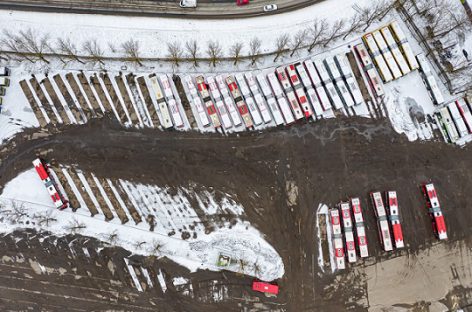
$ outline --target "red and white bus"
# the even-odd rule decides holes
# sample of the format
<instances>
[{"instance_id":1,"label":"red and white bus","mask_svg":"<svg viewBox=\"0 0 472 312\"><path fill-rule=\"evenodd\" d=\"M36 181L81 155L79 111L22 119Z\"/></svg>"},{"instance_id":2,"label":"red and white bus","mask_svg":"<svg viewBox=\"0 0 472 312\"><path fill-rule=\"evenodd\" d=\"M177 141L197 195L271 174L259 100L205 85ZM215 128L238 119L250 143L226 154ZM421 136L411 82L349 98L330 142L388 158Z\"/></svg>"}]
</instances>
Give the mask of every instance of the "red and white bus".
<instances>
[{"instance_id":1,"label":"red and white bus","mask_svg":"<svg viewBox=\"0 0 472 312\"><path fill-rule=\"evenodd\" d=\"M467 136L469 134L469 130L466 123L463 118L455 102L450 102L447 106L453 119L455 125L459 135L461 137Z\"/></svg>"},{"instance_id":2,"label":"red and white bus","mask_svg":"<svg viewBox=\"0 0 472 312\"><path fill-rule=\"evenodd\" d=\"M456 100L455 103L463 119L466 124L469 133L472 133L472 115L469 108L465 102L464 101Z\"/></svg>"},{"instance_id":3,"label":"red and white bus","mask_svg":"<svg viewBox=\"0 0 472 312\"><path fill-rule=\"evenodd\" d=\"M373 90L374 95L381 98L385 93L383 87L382 82L376 70L373 65L372 59L370 57L363 43L354 46L354 50L361 62L362 67L366 73L370 88Z\"/></svg>"},{"instance_id":4,"label":"red and white bus","mask_svg":"<svg viewBox=\"0 0 472 312\"><path fill-rule=\"evenodd\" d=\"M387 195L387 200L389 207L389 217L392 228L393 236L395 243L395 248L403 248L404 246L403 233L402 228L399 217L399 209L397 195L396 191L388 191L386 195Z\"/></svg>"},{"instance_id":5,"label":"red and white bus","mask_svg":"<svg viewBox=\"0 0 472 312\"><path fill-rule=\"evenodd\" d=\"M334 253L335 263L336 269L345 269L345 259L343 242L341 226L340 222L340 218L338 209L331 209L329 210L332 232L332 240L334 249Z\"/></svg>"},{"instance_id":6,"label":"red and white bus","mask_svg":"<svg viewBox=\"0 0 472 312\"><path fill-rule=\"evenodd\" d=\"M62 210L68 207L68 202L61 193L54 179L50 174L48 165L41 160L42 159L36 158L38 159L33 160L33 164L40 178L43 182L50 196L53 201L56 208Z\"/></svg>"},{"instance_id":7,"label":"red and white bus","mask_svg":"<svg viewBox=\"0 0 472 312\"><path fill-rule=\"evenodd\" d=\"M341 202L340 205L341 214L343 222L343 226L346 244L346 250L349 263L353 263L357 261L355 242L353 229L353 225L350 210L350 206L348 202Z\"/></svg>"},{"instance_id":8,"label":"red and white bus","mask_svg":"<svg viewBox=\"0 0 472 312\"><path fill-rule=\"evenodd\" d=\"M225 129L228 129L232 127L232 123L231 122L230 117L224 104L219 90L215 80L214 77L210 76L208 77L207 78L207 82L212 96L215 101L216 106L218 110L222 122Z\"/></svg>"},{"instance_id":9,"label":"red and white bus","mask_svg":"<svg viewBox=\"0 0 472 312\"><path fill-rule=\"evenodd\" d=\"M380 192L374 192L370 194L375 214L378 220L378 225L380 240L382 246L385 251L392 251L393 249L390 232L387 215L382 196Z\"/></svg>"},{"instance_id":10,"label":"red and white bus","mask_svg":"<svg viewBox=\"0 0 472 312\"><path fill-rule=\"evenodd\" d=\"M280 108L286 124L288 125L292 124L295 120L289 105L283 91L277 78L275 74L271 72L267 74L267 77L270 85L276 98Z\"/></svg>"},{"instance_id":11,"label":"red and white bus","mask_svg":"<svg viewBox=\"0 0 472 312\"><path fill-rule=\"evenodd\" d=\"M266 98L268 107L269 107L275 122L278 126L284 124L284 119L281 112L273 93L269 85L265 75L261 73L256 76L256 79L260 87L265 98ZM252 76L251 72L246 74L251 74Z\"/></svg>"},{"instance_id":12,"label":"red and white bus","mask_svg":"<svg viewBox=\"0 0 472 312\"><path fill-rule=\"evenodd\" d=\"M315 89L324 112L331 109L331 105L330 100L324 86L323 87L322 81L315 67L313 62L311 60L307 60L303 63L311 79L313 85Z\"/></svg>"},{"instance_id":13,"label":"red and white bus","mask_svg":"<svg viewBox=\"0 0 472 312\"><path fill-rule=\"evenodd\" d=\"M351 203L354 219L356 229L357 241L359 252L360 257L363 258L368 257L369 253L368 252L368 247L365 228L363 215L359 198L351 198Z\"/></svg>"},{"instance_id":14,"label":"red and white bus","mask_svg":"<svg viewBox=\"0 0 472 312\"><path fill-rule=\"evenodd\" d=\"M212 123L215 128L216 129L221 127L221 123L218 117L217 111L208 91L205 81L203 76L197 76L195 79L197 86L197 90L198 90L203 101L206 107L208 115L209 116Z\"/></svg>"},{"instance_id":15,"label":"red and white bus","mask_svg":"<svg viewBox=\"0 0 472 312\"><path fill-rule=\"evenodd\" d=\"M306 119L310 118L313 114L313 112L309 103L305 92L302 84L295 68L295 65L292 64L288 66L287 65L286 70L288 75L289 75L292 85L295 90L295 93L305 116Z\"/></svg>"},{"instance_id":16,"label":"red and white bus","mask_svg":"<svg viewBox=\"0 0 472 312\"><path fill-rule=\"evenodd\" d=\"M425 197L427 201L427 205L430 216L432 220L433 226L433 230L436 236L441 240L447 239L448 238L447 234L447 230L445 221L439 202L435 187L433 183L424 184L422 188Z\"/></svg>"},{"instance_id":17,"label":"red and white bus","mask_svg":"<svg viewBox=\"0 0 472 312\"><path fill-rule=\"evenodd\" d=\"M300 77L301 81L303 85L306 89L306 93L314 110L315 115L319 117L323 116L323 108L314 88L310 78L303 64L302 63L298 63L295 67Z\"/></svg>"},{"instance_id":18,"label":"red and white bus","mask_svg":"<svg viewBox=\"0 0 472 312\"><path fill-rule=\"evenodd\" d=\"M243 99L238 87L233 77L229 76L225 79L227 84L234 101L235 102L238 109L240 115L247 129L252 128L253 128L254 125L251 118L246 104Z\"/></svg>"},{"instance_id":19,"label":"red and white bus","mask_svg":"<svg viewBox=\"0 0 472 312\"><path fill-rule=\"evenodd\" d=\"M293 90L290 83L289 79L283 67L280 67L276 69L275 73L285 93L293 113L296 120L301 120L304 116L304 115Z\"/></svg>"},{"instance_id":20,"label":"red and white bus","mask_svg":"<svg viewBox=\"0 0 472 312\"><path fill-rule=\"evenodd\" d=\"M225 104L230 116L233 123L236 127L241 125L241 118L230 95L228 91L228 88L225 82L223 76L219 75L215 77L215 80L221 93L223 97L224 104Z\"/></svg>"},{"instance_id":21,"label":"red and white bus","mask_svg":"<svg viewBox=\"0 0 472 312\"><path fill-rule=\"evenodd\" d=\"M279 289L278 285L276 285L264 282L258 281L254 281L252 285L252 289L259 292L266 293L274 295L277 295L279 291Z\"/></svg>"},{"instance_id":22,"label":"red and white bus","mask_svg":"<svg viewBox=\"0 0 472 312\"><path fill-rule=\"evenodd\" d=\"M187 75L184 79L184 80L190 93L192 103L194 104L195 109L197 112L199 119L202 124L203 127L206 127L210 125L210 122L204 108L203 109L203 104L199 96L191 77Z\"/></svg>"},{"instance_id":23,"label":"red and white bus","mask_svg":"<svg viewBox=\"0 0 472 312\"><path fill-rule=\"evenodd\" d=\"M236 74L235 77L237 83L244 98L251 116L255 125L261 125L263 122L261 115L257 107L248 85L247 84L243 75L241 74Z\"/></svg>"}]
</instances>

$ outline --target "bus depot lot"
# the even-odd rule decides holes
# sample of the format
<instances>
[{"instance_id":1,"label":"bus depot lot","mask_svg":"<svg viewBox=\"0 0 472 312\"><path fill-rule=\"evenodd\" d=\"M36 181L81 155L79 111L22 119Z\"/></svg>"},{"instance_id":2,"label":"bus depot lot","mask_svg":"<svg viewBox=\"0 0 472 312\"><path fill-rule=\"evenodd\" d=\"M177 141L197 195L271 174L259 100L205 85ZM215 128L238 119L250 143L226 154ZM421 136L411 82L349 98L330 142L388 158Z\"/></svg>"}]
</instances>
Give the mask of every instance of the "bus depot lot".
<instances>
[{"instance_id":1,"label":"bus depot lot","mask_svg":"<svg viewBox=\"0 0 472 312\"><path fill-rule=\"evenodd\" d=\"M233 311L241 311L241 304L246 304L257 310L258 304L267 304L266 308L274 310L280 307L288 311L309 310L331 311L349 306L355 311L375 310L377 303L404 304L413 306L420 301L437 301L457 291L454 285L462 285L466 294L470 285L470 272L463 269L462 263L470 262L469 244L472 233L469 225L472 221L467 191L472 186L470 148L461 149L441 143L412 143L394 132L386 121L372 121L340 118L338 122L322 121L313 125L296 126L286 131L269 131L258 135L248 134L224 137L191 133L165 133L155 130L138 131L116 127L107 127L95 122L73 127L45 138L26 140L19 135L15 138L16 144L2 159L10 168L1 167L1 185L31 166L31 157L26 153L14 153L19 150L35 150L43 152L46 159L55 159L63 165L79 164L81 168L97 175L175 187L185 185L189 180L202 185L211 185L217 190L224 190L244 206L248 221L265 235L266 239L282 257L285 269L284 277L277 281L282 292L275 300L252 294L247 278L227 273L215 273L215 280L228 283L229 293L235 292L218 303L209 304L211 299L181 295L160 294L155 296L164 303L178 302L183 305L195 302L197 311L220 311L224 306ZM361 197L371 257L336 275L323 274L317 264L316 208L320 202L333 205L343 198L353 195ZM367 201L367 193L376 189L395 189L398 194L406 247L405 251L386 254L382 252L377 237L377 227L372 208ZM430 179L436 184L449 230L450 241L436 245L419 184ZM408 292L397 291L393 299L386 284L384 293L375 285L384 285L390 272L404 268L402 283L413 288L432 287L414 297ZM298 197L288 206L287 184L298 186ZM110 295L103 293L97 305L108 303ZM470 304L466 296L456 295L461 305ZM182 276L176 268L165 272L173 277ZM27 288L36 282L36 274L32 280L25 281ZM59 299L51 298L53 303L64 306ZM200 273L184 275L191 280ZM434 275L434 283L427 282L429 275ZM418 272L418 266L423 266L427 273ZM402 262L410 263L411 268L400 266ZM91 281L89 287L97 288L97 282ZM131 276L127 287L134 287ZM46 257L42 266L53 259ZM168 311L180 311L176 306ZM457 250L465 250L458 256ZM26 248L20 243L18 249ZM440 292L438 284L444 285Z\"/></svg>"}]
</instances>

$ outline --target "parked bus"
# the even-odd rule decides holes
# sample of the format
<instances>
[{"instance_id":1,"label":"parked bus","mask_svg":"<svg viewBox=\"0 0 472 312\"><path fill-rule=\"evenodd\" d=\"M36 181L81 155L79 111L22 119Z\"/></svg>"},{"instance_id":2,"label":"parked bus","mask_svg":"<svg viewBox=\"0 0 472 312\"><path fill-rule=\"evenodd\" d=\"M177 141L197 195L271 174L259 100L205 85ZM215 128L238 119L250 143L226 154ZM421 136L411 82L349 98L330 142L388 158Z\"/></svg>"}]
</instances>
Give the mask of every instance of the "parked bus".
<instances>
[{"instance_id":1,"label":"parked bus","mask_svg":"<svg viewBox=\"0 0 472 312\"><path fill-rule=\"evenodd\" d=\"M292 64L288 66L287 65L286 70L296 94L299 103L305 116L305 118L309 118L313 116L313 111L309 102L308 101L303 85L300 80L298 75L294 64Z\"/></svg>"},{"instance_id":2,"label":"parked bus","mask_svg":"<svg viewBox=\"0 0 472 312\"><path fill-rule=\"evenodd\" d=\"M226 108L214 77L210 76L206 78L210 92L214 100L218 111L221 118L222 123L225 129L228 129L232 127L232 125L230 117Z\"/></svg>"},{"instance_id":3,"label":"parked bus","mask_svg":"<svg viewBox=\"0 0 472 312\"><path fill-rule=\"evenodd\" d=\"M68 207L68 202L61 193L56 181L54 179L50 174L48 165L40 159L38 158L32 161L37 173L44 184L54 204L57 209L62 210Z\"/></svg>"},{"instance_id":4,"label":"parked bus","mask_svg":"<svg viewBox=\"0 0 472 312\"><path fill-rule=\"evenodd\" d=\"M260 87L269 107L275 122L278 126L284 124L284 119L281 112L273 93L267 81L266 76L262 73L261 73L256 76L256 79Z\"/></svg>"},{"instance_id":5,"label":"parked bus","mask_svg":"<svg viewBox=\"0 0 472 312\"><path fill-rule=\"evenodd\" d=\"M332 81L326 68L321 60L314 60L314 65L319 76L321 80L326 88L327 92L332 104L333 104L334 109L339 109L343 108L343 102L340 97Z\"/></svg>"},{"instance_id":6,"label":"parked bus","mask_svg":"<svg viewBox=\"0 0 472 312\"><path fill-rule=\"evenodd\" d=\"M251 72L247 72L244 76L251 91L254 96L255 101L258 107L263 119L264 123L270 123L272 120L271 115L268 108L263 96L261 93L256 80L252 73Z\"/></svg>"},{"instance_id":7,"label":"parked bus","mask_svg":"<svg viewBox=\"0 0 472 312\"><path fill-rule=\"evenodd\" d=\"M287 125L292 124L295 120L289 105L286 99L282 89L278 80L275 74L275 73L270 72L272 73L267 74L267 77L270 85L276 98L280 108L283 116Z\"/></svg>"},{"instance_id":8,"label":"parked bus","mask_svg":"<svg viewBox=\"0 0 472 312\"><path fill-rule=\"evenodd\" d=\"M422 186L423 193L426 199L428 211L432 221L433 225L433 230L436 236L441 240L447 239L448 238L447 234L447 230L445 221L438 198L435 187L433 183L429 183Z\"/></svg>"},{"instance_id":9,"label":"parked bus","mask_svg":"<svg viewBox=\"0 0 472 312\"><path fill-rule=\"evenodd\" d=\"M253 128L255 126L254 125L249 113L248 108L235 81L233 77L229 75L226 79L226 83L229 89L235 103L238 108L239 113L247 129Z\"/></svg>"},{"instance_id":10,"label":"parked bus","mask_svg":"<svg viewBox=\"0 0 472 312\"><path fill-rule=\"evenodd\" d=\"M419 69L419 65L416 59L409 43L403 31L399 25L396 21L393 21L390 25L390 27L392 31L392 33L396 40L399 45L399 46L409 65L411 70Z\"/></svg>"},{"instance_id":11,"label":"parked bus","mask_svg":"<svg viewBox=\"0 0 472 312\"><path fill-rule=\"evenodd\" d=\"M407 63L396 42L388 26L387 26L380 28L380 31L392 54L401 71L403 75L410 73L410 68Z\"/></svg>"},{"instance_id":12,"label":"parked bus","mask_svg":"<svg viewBox=\"0 0 472 312\"><path fill-rule=\"evenodd\" d=\"M375 64L376 64L377 68L382 79L385 83L393 80L393 77L387 64L372 34L370 33L363 36L363 39L371 54Z\"/></svg>"},{"instance_id":13,"label":"parked bus","mask_svg":"<svg viewBox=\"0 0 472 312\"><path fill-rule=\"evenodd\" d=\"M221 93L223 97L224 104L225 104L231 118L232 122L236 127L241 125L241 118L233 101L228 91L228 89L223 77L219 75L215 77L215 80Z\"/></svg>"},{"instance_id":14,"label":"parked bus","mask_svg":"<svg viewBox=\"0 0 472 312\"><path fill-rule=\"evenodd\" d=\"M325 88L322 83L321 79L315 67L313 62L311 60L307 60L303 63L311 79L313 85L320 101L320 103L323 109L323 111L326 111L331 109L331 103Z\"/></svg>"},{"instance_id":15,"label":"parked bus","mask_svg":"<svg viewBox=\"0 0 472 312\"><path fill-rule=\"evenodd\" d=\"M334 251L334 256L336 269L345 269L345 259L343 242L341 226L340 222L340 218L338 209L330 209L329 212L331 224L332 234L332 240Z\"/></svg>"},{"instance_id":16,"label":"parked bus","mask_svg":"<svg viewBox=\"0 0 472 312\"><path fill-rule=\"evenodd\" d=\"M345 83L333 57L330 57L324 60L324 62L330 76L335 85L343 103L348 107L355 105L353 99Z\"/></svg>"},{"instance_id":17,"label":"parked bus","mask_svg":"<svg viewBox=\"0 0 472 312\"><path fill-rule=\"evenodd\" d=\"M210 120L209 120L204 108L203 109L203 104L199 96L195 86L190 76L185 76L184 80L190 93L191 99L197 112L199 120L201 121L203 127L206 127L210 125Z\"/></svg>"},{"instance_id":18,"label":"parked bus","mask_svg":"<svg viewBox=\"0 0 472 312\"><path fill-rule=\"evenodd\" d=\"M337 54L335 58L336 63L342 75L346 81L346 83L354 101L354 105L359 105L363 103L363 98L359 87L356 81L352 72L350 63L345 54Z\"/></svg>"},{"instance_id":19,"label":"parked bus","mask_svg":"<svg viewBox=\"0 0 472 312\"><path fill-rule=\"evenodd\" d=\"M254 99L247 84L243 75L241 74L236 74L235 77L237 83L239 87L247 105L249 111L255 125L261 125L263 122L261 115L258 110L255 103Z\"/></svg>"},{"instance_id":20,"label":"parked bus","mask_svg":"<svg viewBox=\"0 0 472 312\"><path fill-rule=\"evenodd\" d=\"M393 249L390 232L387 215L381 193L379 192L374 192L370 194L375 214L377 218L378 222L378 226L380 241L382 246L385 251L392 251Z\"/></svg>"},{"instance_id":21,"label":"parked bus","mask_svg":"<svg viewBox=\"0 0 472 312\"><path fill-rule=\"evenodd\" d=\"M182 121L182 117L180 114L178 106L173 94L171 84L167 75L160 75L159 78L163 87L164 91L164 94L166 98L168 105L175 127L179 128L184 126L183 119Z\"/></svg>"},{"instance_id":22,"label":"parked bus","mask_svg":"<svg viewBox=\"0 0 472 312\"><path fill-rule=\"evenodd\" d=\"M295 65L295 67L298 74L299 75L303 86L306 90L306 94L314 110L315 115L321 117L323 114L323 108L321 104L317 94L313 87L312 83L308 74L303 64L299 63Z\"/></svg>"},{"instance_id":23,"label":"parked bus","mask_svg":"<svg viewBox=\"0 0 472 312\"><path fill-rule=\"evenodd\" d=\"M351 203L356 229L357 243L360 257L363 258L368 257L369 253L368 252L368 247L366 234L363 215L359 198L352 198Z\"/></svg>"},{"instance_id":24,"label":"parked bus","mask_svg":"<svg viewBox=\"0 0 472 312\"><path fill-rule=\"evenodd\" d=\"M173 125L167 105L165 100L164 95L160 86L157 78L155 75L151 75L149 78L159 109L159 110L161 117L161 124L164 129L168 129L172 127L173 127Z\"/></svg>"},{"instance_id":25,"label":"parked bus","mask_svg":"<svg viewBox=\"0 0 472 312\"><path fill-rule=\"evenodd\" d=\"M457 141L459 139L459 135L457 131L452 118L447 107L444 107L439 110L440 123L441 122L447 135L449 139L449 142L453 143Z\"/></svg>"},{"instance_id":26,"label":"parked bus","mask_svg":"<svg viewBox=\"0 0 472 312\"><path fill-rule=\"evenodd\" d=\"M402 74L388 46L379 30L375 30L372 34L377 45L385 59L386 63L390 70L395 80L402 76Z\"/></svg>"},{"instance_id":27,"label":"parked bus","mask_svg":"<svg viewBox=\"0 0 472 312\"><path fill-rule=\"evenodd\" d=\"M286 95L288 101L292 110L294 116L296 120L303 119L304 115L293 90L290 83L289 79L283 67L280 67L276 69L275 73Z\"/></svg>"},{"instance_id":28,"label":"parked bus","mask_svg":"<svg viewBox=\"0 0 472 312\"><path fill-rule=\"evenodd\" d=\"M395 248L403 248L404 246L403 234L402 227L400 222L399 213L399 209L397 195L396 191L388 191L386 194L387 198L387 202L389 207L389 217L392 228L393 236L395 243Z\"/></svg>"},{"instance_id":29,"label":"parked bus","mask_svg":"<svg viewBox=\"0 0 472 312\"><path fill-rule=\"evenodd\" d=\"M340 207L343 224L344 233L345 237L346 245L346 250L349 263L353 263L357 261L357 257L354 237L352 220L350 210L350 206L348 202L340 202Z\"/></svg>"},{"instance_id":30,"label":"parked bus","mask_svg":"<svg viewBox=\"0 0 472 312\"><path fill-rule=\"evenodd\" d=\"M454 102L450 102L447 106L457 130L460 137L468 136L469 132L469 131L465 122L457 106Z\"/></svg>"},{"instance_id":31,"label":"parked bus","mask_svg":"<svg viewBox=\"0 0 472 312\"><path fill-rule=\"evenodd\" d=\"M195 78L195 79L197 85L197 89L200 95L207 110L208 115L215 129L217 129L221 127L221 123L218 116L215 106L211 98L205 82L204 77L200 75Z\"/></svg>"},{"instance_id":32,"label":"parked bus","mask_svg":"<svg viewBox=\"0 0 472 312\"><path fill-rule=\"evenodd\" d=\"M455 103L459 111L463 118L464 122L465 122L469 133L472 133L472 115L470 110L466 103L462 101L456 100Z\"/></svg>"},{"instance_id":33,"label":"parked bus","mask_svg":"<svg viewBox=\"0 0 472 312\"><path fill-rule=\"evenodd\" d=\"M426 84L430 92L430 94L434 103L438 105L444 103L444 98L437 84L437 83L430 66L425 56L421 53L416 56L418 62L420 66L420 68L423 73L425 77Z\"/></svg>"}]
</instances>

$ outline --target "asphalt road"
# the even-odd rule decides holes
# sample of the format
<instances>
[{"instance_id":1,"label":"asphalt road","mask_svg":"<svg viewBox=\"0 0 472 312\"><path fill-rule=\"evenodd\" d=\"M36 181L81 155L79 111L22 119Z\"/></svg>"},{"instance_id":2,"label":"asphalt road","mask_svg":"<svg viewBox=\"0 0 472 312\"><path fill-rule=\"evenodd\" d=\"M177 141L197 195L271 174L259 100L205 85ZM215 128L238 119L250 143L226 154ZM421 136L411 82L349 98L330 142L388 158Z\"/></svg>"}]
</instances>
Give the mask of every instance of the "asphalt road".
<instances>
[{"instance_id":1,"label":"asphalt road","mask_svg":"<svg viewBox=\"0 0 472 312\"><path fill-rule=\"evenodd\" d=\"M198 8L179 8L179 1L161 0L157 1L149 0L112 0L108 1L92 0L5 0L0 2L0 9L48 12L65 13L94 14L119 15L140 16L167 17L175 17L215 19L241 18L272 14L277 14L303 8L324 0L252 0L249 5L241 6L237 6L234 0L198 0ZM277 11L267 13L262 10L263 6L274 3L278 5Z\"/></svg>"}]
</instances>

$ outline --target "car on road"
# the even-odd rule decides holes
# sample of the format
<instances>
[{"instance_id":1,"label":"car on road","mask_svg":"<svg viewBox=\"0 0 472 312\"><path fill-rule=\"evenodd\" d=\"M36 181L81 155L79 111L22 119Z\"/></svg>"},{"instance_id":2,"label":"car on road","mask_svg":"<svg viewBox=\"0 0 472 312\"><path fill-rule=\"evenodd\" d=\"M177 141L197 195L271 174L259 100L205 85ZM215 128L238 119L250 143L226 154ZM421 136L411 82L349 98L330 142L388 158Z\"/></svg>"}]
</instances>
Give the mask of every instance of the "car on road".
<instances>
[{"instance_id":1,"label":"car on road","mask_svg":"<svg viewBox=\"0 0 472 312\"><path fill-rule=\"evenodd\" d=\"M181 6L179 7L186 8L196 8L197 6L197 0L181 0L179 5Z\"/></svg>"},{"instance_id":2,"label":"car on road","mask_svg":"<svg viewBox=\"0 0 472 312\"><path fill-rule=\"evenodd\" d=\"M263 11L266 12L276 11L278 8L279 7L275 4L267 4L269 5L265 5L263 8Z\"/></svg>"},{"instance_id":3,"label":"car on road","mask_svg":"<svg viewBox=\"0 0 472 312\"><path fill-rule=\"evenodd\" d=\"M239 6L245 5L249 4L249 0L236 0L236 4Z\"/></svg>"}]
</instances>

